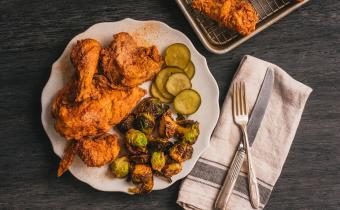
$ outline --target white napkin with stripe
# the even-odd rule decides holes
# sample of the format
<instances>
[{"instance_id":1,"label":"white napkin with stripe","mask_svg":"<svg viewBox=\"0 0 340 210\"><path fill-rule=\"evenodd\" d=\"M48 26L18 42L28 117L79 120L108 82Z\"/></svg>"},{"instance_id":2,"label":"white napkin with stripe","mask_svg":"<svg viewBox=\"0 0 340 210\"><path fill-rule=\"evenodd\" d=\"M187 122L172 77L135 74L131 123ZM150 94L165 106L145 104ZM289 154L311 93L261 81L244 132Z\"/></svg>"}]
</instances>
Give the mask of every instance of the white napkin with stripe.
<instances>
[{"instance_id":1,"label":"white napkin with stripe","mask_svg":"<svg viewBox=\"0 0 340 210\"><path fill-rule=\"evenodd\" d=\"M234 77L234 80L242 80L246 82L247 100L247 104L251 109L254 105L264 78L267 68L272 66L275 76L274 85L268 105L260 127L251 150L253 159L253 163L258 180L260 196L260 209L264 208L269 199L271 193L280 174L296 132L306 102L313 89L295 80L279 67L275 65L248 55L241 60L239 68ZM201 209L208 210L213 209L214 203L232 160L238 145L241 138L241 134L239 128L234 124L232 112L231 90L229 90L224 102L219 120L211 139L210 145L206 152L200 158L192 171L182 183L179 193L177 203L185 209ZM228 209L235 210L244 210L253 209L249 201L249 194L248 190L246 160L245 160L228 205Z\"/></svg>"}]
</instances>

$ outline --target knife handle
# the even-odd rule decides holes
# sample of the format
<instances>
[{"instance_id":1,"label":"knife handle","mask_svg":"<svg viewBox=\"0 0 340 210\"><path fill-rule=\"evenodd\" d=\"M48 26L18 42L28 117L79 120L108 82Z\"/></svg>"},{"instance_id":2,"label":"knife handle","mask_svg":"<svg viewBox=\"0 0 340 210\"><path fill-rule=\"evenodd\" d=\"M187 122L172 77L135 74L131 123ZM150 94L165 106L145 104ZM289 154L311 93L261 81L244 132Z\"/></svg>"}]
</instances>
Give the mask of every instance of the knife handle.
<instances>
[{"instance_id":1,"label":"knife handle","mask_svg":"<svg viewBox=\"0 0 340 210\"><path fill-rule=\"evenodd\" d=\"M244 146L240 146L235 155L230 168L227 175L221 188L218 196L215 202L215 207L216 209L225 210L227 206L229 200L231 196L240 171L245 158L245 151L243 147Z\"/></svg>"}]
</instances>

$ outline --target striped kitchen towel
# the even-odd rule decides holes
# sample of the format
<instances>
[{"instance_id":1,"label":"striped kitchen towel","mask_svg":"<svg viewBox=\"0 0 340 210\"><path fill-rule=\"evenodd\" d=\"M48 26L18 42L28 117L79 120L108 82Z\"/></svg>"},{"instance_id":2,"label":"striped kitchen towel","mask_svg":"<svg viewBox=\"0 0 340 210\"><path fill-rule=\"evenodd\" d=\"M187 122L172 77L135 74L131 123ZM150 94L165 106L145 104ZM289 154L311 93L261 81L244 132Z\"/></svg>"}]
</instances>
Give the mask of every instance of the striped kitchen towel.
<instances>
[{"instance_id":1,"label":"striped kitchen towel","mask_svg":"<svg viewBox=\"0 0 340 210\"><path fill-rule=\"evenodd\" d=\"M311 88L295 80L291 77L283 70L277 66L251 56L245 56L242 60L238 70L234 76L234 80L242 80L246 82L247 100L248 107L252 108L254 105L268 66L273 68L275 77L272 93L260 127L251 150L253 159L253 163L258 180L260 196L260 209L264 208L269 199L270 195L277 180L280 174L296 132L305 104L312 90ZM231 98L231 91L229 90L223 105L220 118L211 139L210 145L206 152L200 158L191 172L183 182L179 192L177 203L185 209L201 209L206 210L213 209L214 203L232 160L237 147L241 138L241 134L239 129L233 122ZM246 160L239 175L232 195L228 204L228 209L235 210L252 209L249 199L247 177Z\"/></svg>"}]
</instances>

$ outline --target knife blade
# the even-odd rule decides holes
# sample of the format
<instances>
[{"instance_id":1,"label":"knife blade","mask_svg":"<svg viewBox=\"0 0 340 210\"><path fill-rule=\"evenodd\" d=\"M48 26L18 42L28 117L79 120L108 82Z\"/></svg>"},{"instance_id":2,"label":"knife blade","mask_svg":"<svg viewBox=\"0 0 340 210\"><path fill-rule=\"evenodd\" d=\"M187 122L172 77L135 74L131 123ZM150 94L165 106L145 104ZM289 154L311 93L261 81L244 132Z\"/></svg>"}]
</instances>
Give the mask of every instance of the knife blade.
<instances>
[{"instance_id":1,"label":"knife blade","mask_svg":"<svg viewBox=\"0 0 340 210\"><path fill-rule=\"evenodd\" d=\"M256 137L257 131L258 131L265 113L271 94L273 88L274 80L274 70L268 67L257 98L250 117L247 130L248 136L248 140L251 147ZM227 204L232 192L239 174L246 155L244 146L241 140L239 146L235 154L229 170L220 191L214 204L215 208L223 210L227 209Z\"/></svg>"},{"instance_id":2,"label":"knife blade","mask_svg":"<svg viewBox=\"0 0 340 210\"><path fill-rule=\"evenodd\" d=\"M263 119L270 98L274 83L274 71L270 66L267 70L261 87L256 101L251 114L249 121L247 125L247 129L249 145L252 146L253 143L256 137L258 131Z\"/></svg>"}]
</instances>

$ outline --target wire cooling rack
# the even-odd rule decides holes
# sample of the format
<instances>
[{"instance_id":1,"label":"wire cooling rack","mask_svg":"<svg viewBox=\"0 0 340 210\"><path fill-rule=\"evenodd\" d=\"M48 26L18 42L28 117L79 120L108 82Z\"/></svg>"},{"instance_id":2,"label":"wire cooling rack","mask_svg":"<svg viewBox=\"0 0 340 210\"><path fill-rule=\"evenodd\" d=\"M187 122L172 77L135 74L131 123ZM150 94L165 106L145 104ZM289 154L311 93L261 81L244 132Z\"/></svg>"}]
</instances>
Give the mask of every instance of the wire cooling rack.
<instances>
[{"instance_id":1,"label":"wire cooling rack","mask_svg":"<svg viewBox=\"0 0 340 210\"><path fill-rule=\"evenodd\" d=\"M257 25L257 29L251 34L247 36L240 36L237 32L229 30L224 27L219 26L219 24L197 11L192 8L191 5L192 0L176 0L179 6L192 26L206 48L212 52L219 54L225 53L233 49L241 44L259 32L263 30L277 21L283 17L287 15L308 1L309 0L305 0L301 2L298 2L294 0L248 0L253 6L259 16L259 21Z\"/></svg>"}]
</instances>

